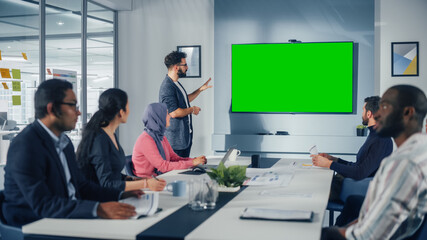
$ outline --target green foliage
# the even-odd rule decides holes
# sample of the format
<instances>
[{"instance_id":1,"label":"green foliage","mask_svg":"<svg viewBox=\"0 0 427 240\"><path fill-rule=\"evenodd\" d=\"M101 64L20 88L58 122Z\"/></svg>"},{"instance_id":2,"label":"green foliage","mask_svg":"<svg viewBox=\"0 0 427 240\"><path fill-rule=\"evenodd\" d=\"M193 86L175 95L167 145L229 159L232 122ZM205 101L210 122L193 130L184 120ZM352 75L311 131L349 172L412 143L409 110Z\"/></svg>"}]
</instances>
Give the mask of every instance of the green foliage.
<instances>
[{"instance_id":1,"label":"green foliage","mask_svg":"<svg viewBox=\"0 0 427 240\"><path fill-rule=\"evenodd\" d=\"M223 163L220 163L220 165L218 165L217 169L210 169L212 170L207 172L207 173L211 179L216 180L220 186L233 187L241 186L246 179L247 179L246 174L246 166L231 166L227 168Z\"/></svg>"},{"instance_id":2,"label":"green foliage","mask_svg":"<svg viewBox=\"0 0 427 240\"><path fill-rule=\"evenodd\" d=\"M355 128L360 129L364 129L367 127L363 125L357 125L357 127Z\"/></svg>"}]
</instances>

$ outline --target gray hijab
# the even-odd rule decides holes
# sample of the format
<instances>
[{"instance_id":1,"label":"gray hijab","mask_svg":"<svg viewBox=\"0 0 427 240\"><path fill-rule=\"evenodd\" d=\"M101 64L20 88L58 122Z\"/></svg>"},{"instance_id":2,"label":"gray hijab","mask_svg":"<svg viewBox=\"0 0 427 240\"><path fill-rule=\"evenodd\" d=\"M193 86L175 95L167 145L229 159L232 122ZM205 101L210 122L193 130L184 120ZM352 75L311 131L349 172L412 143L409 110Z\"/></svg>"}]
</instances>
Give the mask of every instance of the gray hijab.
<instances>
[{"instance_id":1,"label":"gray hijab","mask_svg":"<svg viewBox=\"0 0 427 240\"><path fill-rule=\"evenodd\" d=\"M152 137L156 144L160 154L165 161L166 159L165 153L161 143L163 139L164 134L166 130L166 126L167 108L166 104L162 103L150 103L144 113L142 120L145 126L144 131L148 133Z\"/></svg>"}]
</instances>

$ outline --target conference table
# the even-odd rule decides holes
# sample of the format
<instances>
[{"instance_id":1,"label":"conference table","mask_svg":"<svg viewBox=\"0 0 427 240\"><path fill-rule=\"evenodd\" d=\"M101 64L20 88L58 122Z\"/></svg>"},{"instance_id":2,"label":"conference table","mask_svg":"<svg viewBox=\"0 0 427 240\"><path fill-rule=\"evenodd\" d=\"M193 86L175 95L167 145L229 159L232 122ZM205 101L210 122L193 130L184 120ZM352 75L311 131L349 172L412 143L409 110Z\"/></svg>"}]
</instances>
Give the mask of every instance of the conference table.
<instances>
[{"instance_id":1,"label":"conference table","mask_svg":"<svg viewBox=\"0 0 427 240\"><path fill-rule=\"evenodd\" d=\"M196 239L200 240L225 239L305 239L309 240L320 239L323 218L327 204L333 171L309 166L311 159L284 159L262 158L260 162L260 167L286 168L292 166L294 170L293 178L287 186L246 186L234 193L226 193L220 192L216 208L214 210L194 211L188 207L188 196L180 197L173 197L171 192L167 191L160 192L159 205L163 210L155 215L135 220L78 219L53 219L47 218L25 225L22 229L25 239L146 239ZM314 216L312 222L292 221L246 220L240 218L241 213L248 207L253 208L263 208L287 210L299 210L314 211ZM200 180L204 178L209 178L206 174L194 175L182 174L183 170L175 170L159 176L169 182L177 180ZM238 157L236 161L226 163L226 165L250 165L250 157ZM210 164L218 163L220 158L208 160Z\"/></svg>"}]
</instances>

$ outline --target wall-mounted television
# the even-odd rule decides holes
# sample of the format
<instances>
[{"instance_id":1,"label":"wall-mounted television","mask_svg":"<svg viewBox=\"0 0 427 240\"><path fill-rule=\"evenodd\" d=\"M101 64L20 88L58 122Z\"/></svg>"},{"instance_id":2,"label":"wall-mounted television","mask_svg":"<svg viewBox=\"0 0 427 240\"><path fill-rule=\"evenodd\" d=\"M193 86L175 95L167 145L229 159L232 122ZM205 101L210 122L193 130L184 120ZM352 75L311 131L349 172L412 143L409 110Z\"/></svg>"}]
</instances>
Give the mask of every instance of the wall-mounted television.
<instances>
[{"instance_id":1,"label":"wall-mounted television","mask_svg":"<svg viewBox=\"0 0 427 240\"><path fill-rule=\"evenodd\" d=\"M355 63L354 42L317 42L313 43L283 43L261 44L233 44L231 48L232 58L232 112L267 113L353 113L355 104L355 80L354 73Z\"/></svg>"}]
</instances>

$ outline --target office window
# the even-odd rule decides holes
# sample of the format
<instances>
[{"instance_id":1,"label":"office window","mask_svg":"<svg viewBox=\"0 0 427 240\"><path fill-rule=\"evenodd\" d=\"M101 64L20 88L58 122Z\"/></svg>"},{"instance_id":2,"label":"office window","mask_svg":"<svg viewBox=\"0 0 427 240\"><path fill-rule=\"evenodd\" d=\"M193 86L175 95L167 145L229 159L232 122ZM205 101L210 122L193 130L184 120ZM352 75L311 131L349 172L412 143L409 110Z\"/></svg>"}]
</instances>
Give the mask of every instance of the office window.
<instances>
[{"instance_id":1,"label":"office window","mask_svg":"<svg viewBox=\"0 0 427 240\"><path fill-rule=\"evenodd\" d=\"M59 78L66 79L73 82L81 110L87 110L87 122L97 109L98 96L106 89L114 87L114 73L116 65L114 61L115 12L89 0L44 0L45 6L45 36L39 36L41 21L39 14L39 7L41 0L30 1L26 0L1 0L0 15L0 49L1 53L0 68L9 70L11 77L0 78L0 107L7 100L8 119L13 119L19 124L28 124L34 120L34 94L40 82L40 70L39 55L44 50L45 56L44 62L46 66L42 73L46 79ZM83 3L87 4L87 44L86 51L82 51L82 9ZM82 117L80 117L75 130L68 133L76 147L81 137ZM83 99L82 72L83 68L87 69L86 93L87 99ZM13 79L13 73L17 73L16 69L20 69L20 79ZM82 66L82 56L86 52L87 60L86 66ZM20 91L13 87L13 82L19 83ZM45 43L45 49L41 48L39 38Z\"/></svg>"},{"instance_id":2,"label":"office window","mask_svg":"<svg viewBox=\"0 0 427 240\"><path fill-rule=\"evenodd\" d=\"M114 12L96 4L89 2L88 4L87 31L87 46L87 108L88 122L91 117L98 109L98 100L101 93L107 89L114 87Z\"/></svg>"},{"instance_id":3,"label":"office window","mask_svg":"<svg viewBox=\"0 0 427 240\"><path fill-rule=\"evenodd\" d=\"M39 26L38 22L39 18L39 4L36 2L31 2L11 0L2 0L0 10L0 48L1 54L0 67L2 70L0 89L0 106L7 108L7 119L16 121L19 124L26 124L30 122L34 119L34 108L33 100L36 87L39 83Z\"/></svg>"}]
</instances>

